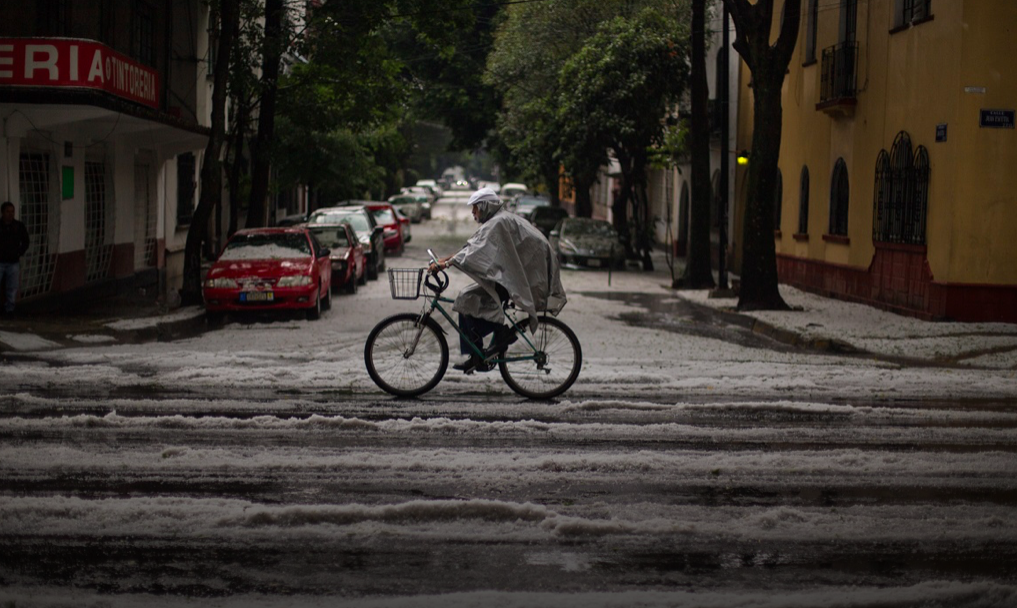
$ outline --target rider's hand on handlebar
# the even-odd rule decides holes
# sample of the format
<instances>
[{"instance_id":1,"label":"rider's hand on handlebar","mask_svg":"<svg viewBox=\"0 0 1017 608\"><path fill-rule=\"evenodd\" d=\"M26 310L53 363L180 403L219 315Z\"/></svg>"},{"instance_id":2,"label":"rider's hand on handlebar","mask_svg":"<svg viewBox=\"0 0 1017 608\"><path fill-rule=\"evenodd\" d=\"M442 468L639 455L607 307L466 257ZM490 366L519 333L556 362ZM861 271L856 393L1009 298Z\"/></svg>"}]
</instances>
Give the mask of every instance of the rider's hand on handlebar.
<instances>
[{"instance_id":1,"label":"rider's hand on handlebar","mask_svg":"<svg viewBox=\"0 0 1017 608\"><path fill-rule=\"evenodd\" d=\"M442 271L442 266L431 261L428 268L428 272L433 275L437 274L441 269Z\"/></svg>"}]
</instances>

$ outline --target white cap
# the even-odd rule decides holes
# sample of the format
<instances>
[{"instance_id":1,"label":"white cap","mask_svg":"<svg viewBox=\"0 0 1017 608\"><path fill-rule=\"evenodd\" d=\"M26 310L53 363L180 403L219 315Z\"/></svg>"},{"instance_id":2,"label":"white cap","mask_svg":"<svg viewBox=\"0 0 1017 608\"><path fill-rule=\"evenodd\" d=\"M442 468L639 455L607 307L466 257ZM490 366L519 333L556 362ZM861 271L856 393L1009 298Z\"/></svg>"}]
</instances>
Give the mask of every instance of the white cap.
<instances>
[{"instance_id":1,"label":"white cap","mask_svg":"<svg viewBox=\"0 0 1017 608\"><path fill-rule=\"evenodd\" d=\"M484 187L473 193L467 202L467 206L473 206L485 201L498 201L500 200L497 194L494 190L488 187Z\"/></svg>"}]
</instances>

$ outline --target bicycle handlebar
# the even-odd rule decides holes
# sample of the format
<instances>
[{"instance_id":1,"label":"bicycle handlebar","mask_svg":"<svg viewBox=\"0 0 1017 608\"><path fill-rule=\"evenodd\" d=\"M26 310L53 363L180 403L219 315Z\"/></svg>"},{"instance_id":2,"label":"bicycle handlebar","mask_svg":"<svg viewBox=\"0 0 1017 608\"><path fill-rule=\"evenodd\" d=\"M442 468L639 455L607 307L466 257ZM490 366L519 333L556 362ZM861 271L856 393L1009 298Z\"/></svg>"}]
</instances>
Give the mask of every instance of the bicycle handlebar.
<instances>
[{"instance_id":1,"label":"bicycle handlebar","mask_svg":"<svg viewBox=\"0 0 1017 608\"><path fill-rule=\"evenodd\" d=\"M449 286L450 280L447 273L443 270L439 270L438 272L433 274L425 271L424 285L439 295ZM436 281L432 284L432 278Z\"/></svg>"}]
</instances>

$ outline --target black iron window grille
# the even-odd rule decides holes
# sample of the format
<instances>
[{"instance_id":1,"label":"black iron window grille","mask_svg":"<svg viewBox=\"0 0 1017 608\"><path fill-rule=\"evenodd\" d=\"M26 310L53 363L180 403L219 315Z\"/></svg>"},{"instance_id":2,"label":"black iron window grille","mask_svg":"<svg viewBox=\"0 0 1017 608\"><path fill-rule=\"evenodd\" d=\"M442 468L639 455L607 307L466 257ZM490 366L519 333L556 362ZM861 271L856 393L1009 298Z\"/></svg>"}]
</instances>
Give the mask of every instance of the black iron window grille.
<instances>
[{"instance_id":1,"label":"black iron window grille","mask_svg":"<svg viewBox=\"0 0 1017 608\"><path fill-rule=\"evenodd\" d=\"M920 245L926 244L926 220L928 200L929 164L927 149L922 145L913 151L909 135L902 130L897 136L889 154L883 149L877 158L873 218L873 241Z\"/></svg>"},{"instance_id":2,"label":"black iron window grille","mask_svg":"<svg viewBox=\"0 0 1017 608\"><path fill-rule=\"evenodd\" d=\"M840 99L852 99L856 96L857 86L858 42L848 41L824 49L822 56L822 63L820 103Z\"/></svg>"},{"instance_id":3,"label":"black iron window grille","mask_svg":"<svg viewBox=\"0 0 1017 608\"><path fill-rule=\"evenodd\" d=\"M895 13L895 27L905 27L911 24L926 20L931 17L931 0L896 0Z\"/></svg>"},{"instance_id":4,"label":"black iron window grille","mask_svg":"<svg viewBox=\"0 0 1017 608\"><path fill-rule=\"evenodd\" d=\"M836 161L833 171L831 182L829 230L829 235L847 236L848 230L849 184L847 167L842 157Z\"/></svg>"},{"instance_id":5,"label":"black iron window grille","mask_svg":"<svg viewBox=\"0 0 1017 608\"><path fill-rule=\"evenodd\" d=\"M808 234L809 197L810 182L809 173L807 166L803 166L801 172L798 223L797 234Z\"/></svg>"}]
</instances>

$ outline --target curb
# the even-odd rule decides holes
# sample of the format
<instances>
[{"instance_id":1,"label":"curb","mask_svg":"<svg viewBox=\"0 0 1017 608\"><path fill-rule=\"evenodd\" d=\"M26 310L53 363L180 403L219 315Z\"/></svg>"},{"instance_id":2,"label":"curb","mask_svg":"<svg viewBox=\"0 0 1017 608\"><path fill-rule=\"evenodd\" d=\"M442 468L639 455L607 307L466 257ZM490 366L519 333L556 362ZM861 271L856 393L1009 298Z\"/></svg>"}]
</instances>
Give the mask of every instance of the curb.
<instances>
[{"instance_id":1,"label":"curb","mask_svg":"<svg viewBox=\"0 0 1017 608\"><path fill-rule=\"evenodd\" d=\"M747 329L757 334L787 345L819 352L838 354L867 355L871 353L842 340L828 337L817 337L807 338L794 331L779 327L731 309L723 308L716 308L688 298L681 298L689 304L722 318L726 323Z\"/></svg>"}]
</instances>

